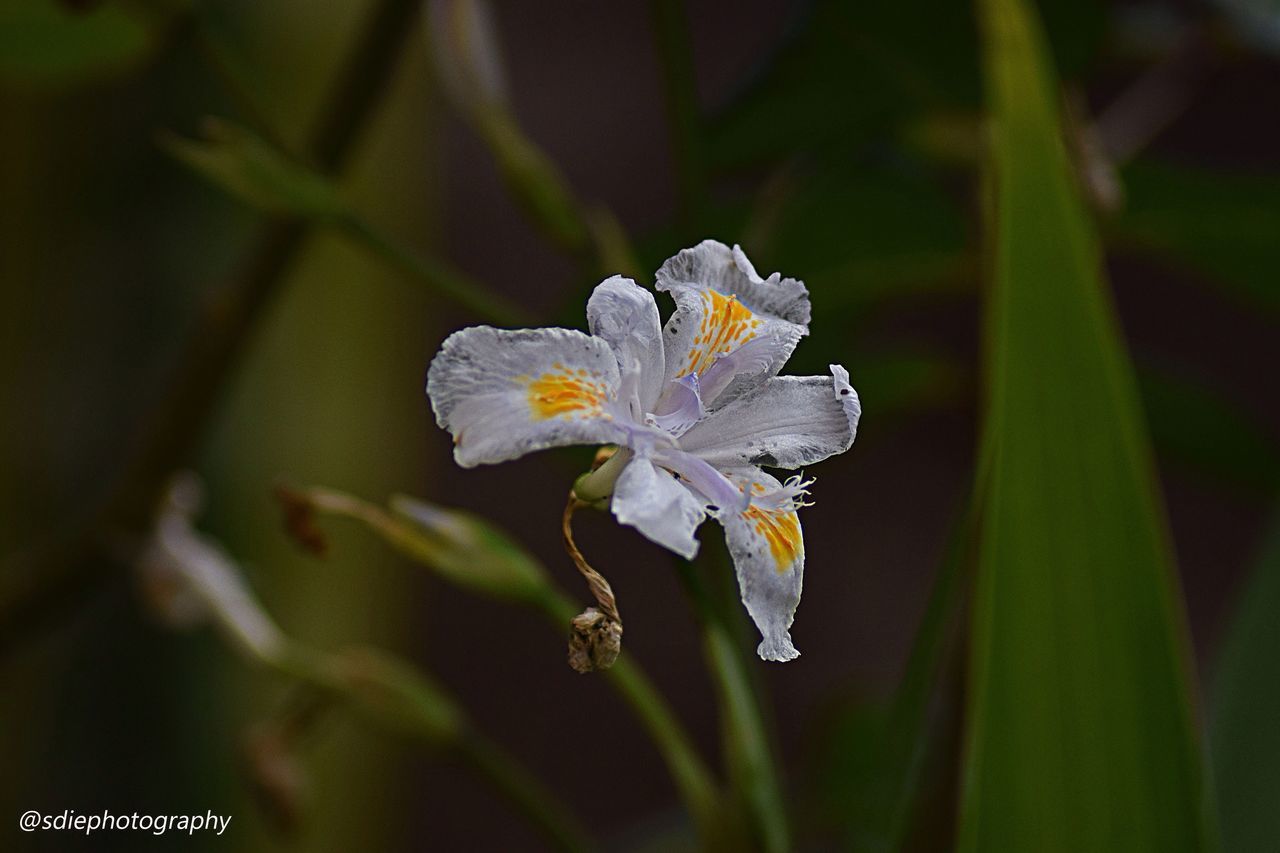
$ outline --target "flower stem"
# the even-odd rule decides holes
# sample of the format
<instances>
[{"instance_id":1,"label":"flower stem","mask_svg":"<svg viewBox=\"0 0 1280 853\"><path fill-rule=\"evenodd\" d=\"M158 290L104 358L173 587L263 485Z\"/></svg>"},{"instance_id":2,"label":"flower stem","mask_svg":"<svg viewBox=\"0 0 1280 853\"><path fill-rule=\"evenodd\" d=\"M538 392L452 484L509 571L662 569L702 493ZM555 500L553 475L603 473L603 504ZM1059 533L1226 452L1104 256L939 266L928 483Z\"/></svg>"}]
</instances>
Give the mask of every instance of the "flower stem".
<instances>
[{"instance_id":1,"label":"flower stem","mask_svg":"<svg viewBox=\"0 0 1280 853\"><path fill-rule=\"evenodd\" d=\"M554 849L575 853L593 848L577 819L522 765L488 737L475 730L464 714L441 690L410 667L365 652L330 656L293 644L288 654L279 658L256 658L261 663L347 701L382 725L393 728L431 748L442 749L460 760L544 836Z\"/></svg>"},{"instance_id":2,"label":"flower stem","mask_svg":"<svg viewBox=\"0 0 1280 853\"><path fill-rule=\"evenodd\" d=\"M560 848L567 851L583 851L591 849L584 832L573 817L546 790L539 781L495 743L477 732L467 732L454 747L458 755L501 794L527 819Z\"/></svg>"},{"instance_id":3,"label":"flower stem","mask_svg":"<svg viewBox=\"0 0 1280 853\"><path fill-rule=\"evenodd\" d=\"M680 575L698 614L704 632L704 654L715 682L730 778L734 791L750 820L753 834L765 853L782 853L790 848L788 822L777 770L758 701L740 645L736 642L724 609L714 601L693 564L680 560Z\"/></svg>"},{"instance_id":4,"label":"flower stem","mask_svg":"<svg viewBox=\"0 0 1280 853\"><path fill-rule=\"evenodd\" d=\"M733 850L734 831L723 810L721 794L714 776L699 755L686 731L666 701L643 671L627 655L620 655L612 667L604 671L604 676L631 708L663 757L683 802L695 824L705 850ZM540 601L540 608L556 631L561 631L577 612L577 605L559 590L551 589Z\"/></svg>"},{"instance_id":5,"label":"flower stem","mask_svg":"<svg viewBox=\"0 0 1280 853\"><path fill-rule=\"evenodd\" d=\"M443 260L417 254L381 232L360 216L353 214L339 219L336 225L341 231L373 252L380 258L428 285L433 292L447 298L468 309L481 318L507 326L528 325L532 320L524 309L469 277Z\"/></svg>"},{"instance_id":6,"label":"flower stem","mask_svg":"<svg viewBox=\"0 0 1280 853\"><path fill-rule=\"evenodd\" d=\"M530 565L511 581L489 585L462 583L454 565L465 565L471 578L485 561L484 549L521 554L517 545L475 519L466 522L456 514L436 508L434 521L423 513L431 506L407 503L405 498L393 500L390 514L353 496L327 489L287 492L292 504L291 531L305 542L314 543L317 532L310 527L311 520L297 514L300 508L349 517L359 521L418 564L432 570L447 580L481 594L512 599L541 613L550 627L561 637L580 607L575 600L550 582L544 569L529 555ZM695 826L704 850L737 851L742 849L741 830L726 813L719 783L702 759L680 721L636 661L623 654L602 675L629 706L660 753ZM450 553L450 536L455 544L462 543L461 550ZM411 519L420 528L416 531L407 522Z\"/></svg>"},{"instance_id":7,"label":"flower stem","mask_svg":"<svg viewBox=\"0 0 1280 853\"><path fill-rule=\"evenodd\" d=\"M238 566L224 550L193 527L189 515L194 509L182 501L180 489L175 488L141 564L152 578L174 583L200 602L201 607L240 657L316 689L320 695L338 698L381 725L400 731L435 749L444 749L461 758L547 837L558 850L582 851L591 847L576 820L524 767L476 730L458 703L441 687L414 667L369 649L327 653L299 643L283 633L249 589Z\"/></svg>"},{"instance_id":8,"label":"flower stem","mask_svg":"<svg viewBox=\"0 0 1280 853\"><path fill-rule=\"evenodd\" d=\"M615 596L607 579L589 564L575 542L572 530L572 517L576 510L591 505L576 497L571 490L562 517L562 534L566 551L587 583L600 608L590 607L572 619L568 661L571 668L580 673L606 670L614 664L620 652L623 627Z\"/></svg>"}]
</instances>

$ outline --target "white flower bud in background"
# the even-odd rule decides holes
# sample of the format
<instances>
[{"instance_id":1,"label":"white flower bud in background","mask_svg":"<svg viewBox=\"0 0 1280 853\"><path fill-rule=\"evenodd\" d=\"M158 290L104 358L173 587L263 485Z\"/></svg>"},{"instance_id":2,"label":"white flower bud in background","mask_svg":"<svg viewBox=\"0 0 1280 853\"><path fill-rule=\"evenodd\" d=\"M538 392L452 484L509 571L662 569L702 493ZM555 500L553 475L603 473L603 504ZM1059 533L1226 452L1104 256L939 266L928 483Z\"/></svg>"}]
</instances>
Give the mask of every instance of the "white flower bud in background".
<instances>
[{"instance_id":1,"label":"white flower bud in background","mask_svg":"<svg viewBox=\"0 0 1280 853\"><path fill-rule=\"evenodd\" d=\"M485 0L428 0L425 16L432 62L448 97L461 109L471 111L484 107L506 108L508 103L508 88L491 7Z\"/></svg>"}]
</instances>

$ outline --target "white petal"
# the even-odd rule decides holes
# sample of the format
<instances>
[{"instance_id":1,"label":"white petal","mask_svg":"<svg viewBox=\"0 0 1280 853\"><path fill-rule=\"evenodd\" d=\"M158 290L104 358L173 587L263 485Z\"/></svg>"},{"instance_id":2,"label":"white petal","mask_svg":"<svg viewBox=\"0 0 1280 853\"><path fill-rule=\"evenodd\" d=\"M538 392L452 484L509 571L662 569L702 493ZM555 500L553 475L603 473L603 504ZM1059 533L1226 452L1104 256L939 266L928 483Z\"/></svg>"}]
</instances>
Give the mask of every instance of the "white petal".
<instances>
[{"instance_id":1,"label":"white petal","mask_svg":"<svg viewBox=\"0 0 1280 853\"><path fill-rule=\"evenodd\" d=\"M637 457L628 464L615 484L611 506L618 522L635 527L650 540L688 559L692 559L697 553L698 543L693 534L705 518L703 502L696 497L669 472L656 466L646 458Z\"/></svg>"},{"instance_id":2,"label":"white petal","mask_svg":"<svg viewBox=\"0 0 1280 853\"><path fill-rule=\"evenodd\" d=\"M801 596L804 562L804 547L802 531L796 511L787 508L767 509L753 503L746 511L722 515L728 548L733 559L743 603L763 638L757 650L762 659L772 661L790 661L799 655L788 632ZM784 488L777 480L757 471L754 481L767 490Z\"/></svg>"},{"instance_id":3,"label":"white petal","mask_svg":"<svg viewBox=\"0 0 1280 853\"><path fill-rule=\"evenodd\" d=\"M453 434L457 464L466 467L509 460L539 449L576 444L598 444L626 442L626 414L619 416L617 398L619 375L615 357L604 341L570 329L501 330L481 325L459 331L447 338L428 369L427 391L439 425Z\"/></svg>"},{"instance_id":4,"label":"white petal","mask_svg":"<svg viewBox=\"0 0 1280 853\"><path fill-rule=\"evenodd\" d=\"M657 289L671 292L678 306L665 328L667 382L695 372L703 379L703 400L710 410L724 405L779 372L801 337L808 333L810 309L807 291L802 282L774 275L762 280L740 248L708 240L669 259L657 273ZM742 347L751 346L750 357L732 358Z\"/></svg>"},{"instance_id":5,"label":"white petal","mask_svg":"<svg viewBox=\"0 0 1280 853\"><path fill-rule=\"evenodd\" d=\"M643 411L651 411L657 401L665 376L663 341L659 313L652 294L629 279L614 275L596 287L588 301L587 314L591 333L607 342L616 354L620 369L625 371L633 364L639 364L639 396Z\"/></svg>"},{"instance_id":6,"label":"white petal","mask_svg":"<svg viewBox=\"0 0 1280 853\"><path fill-rule=\"evenodd\" d=\"M662 399L662 403L653 414L654 423L660 428L674 436L679 437L706 415L701 398L697 373L677 379L667 390Z\"/></svg>"},{"instance_id":7,"label":"white petal","mask_svg":"<svg viewBox=\"0 0 1280 853\"><path fill-rule=\"evenodd\" d=\"M831 365L832 377L772 377L758 389L706 417L678 439L681 447L722 470L751 464L790 469L812 464L849 449L854 440L861 411L858 396L849 383L847 370L838 365Z\"/></svg>"},{"instance_id":8,"label":"white petal","mask_svg":"<svg viewBox=\"0 0 1280 853\"><path fill-rule=\"evenodd\" d=\"M807 291L802 282L792 279L784 279L776 272L766 279L760 277L739 246L729 247L715 240L705 240L695 247L683 250L663 264L656 276L658 290L670 291L679 286L713 288L726 295L736 294L754 310L806 327L810 321L810 305Z\"/></svg>"},{"instance_id":9,"label":"white petal","mask_svg":"<svg viewBox=\"0 0 1280 853\"><path fill-rule=\"evenodd\" d=\"M658 464L679 475L695 493L699 494L711 505L707 508L715 515L723 511L740 511L747 507L749 498L741 486L728 479L725 474L697 456L671 447L656 447L651 452L651 458Z\"/></svg>"}]
</instances>

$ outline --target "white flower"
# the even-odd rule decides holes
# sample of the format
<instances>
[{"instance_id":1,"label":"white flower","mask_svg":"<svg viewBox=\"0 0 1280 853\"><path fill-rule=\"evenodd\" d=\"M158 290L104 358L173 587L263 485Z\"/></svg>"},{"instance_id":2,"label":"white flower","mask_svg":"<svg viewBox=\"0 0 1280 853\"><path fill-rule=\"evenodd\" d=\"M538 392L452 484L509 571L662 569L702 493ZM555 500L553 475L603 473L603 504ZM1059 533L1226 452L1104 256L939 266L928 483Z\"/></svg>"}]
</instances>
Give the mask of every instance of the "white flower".
<instances>
[{"instance_id":1,"label":"white flower","mask_svg":"<svg viewBox=\"0 0 1280 853\"><path fill-rule=\"evenodd\" d=\"M766 660L789 661L799 654L788 635L802 587L804 544L797 514L811 482L794 476L782 483L760 467L798 469L847 450L853 443L861 408L844 367L831 365L831 376L796 377L776 375L809 327L810 303L803 282L774 275L762 280L740 248L708 240L669 259L657 273L657 289L672 294L678 307L663 327L652 293L617 275L597 285L586 306L591 334L565 329L503 330L482 326L462 330L448 337L428 370L427 391L440 426L453 434L456 461L463 467L506 461L543 448L577 444L617 444L621 449L597 471L579 481L578 494L591 499L609 497L616 519L687 559L697 554L695 531L708 514L723 524L745 605L764 638L757 651Z\"/></svg>"}]
</instances>

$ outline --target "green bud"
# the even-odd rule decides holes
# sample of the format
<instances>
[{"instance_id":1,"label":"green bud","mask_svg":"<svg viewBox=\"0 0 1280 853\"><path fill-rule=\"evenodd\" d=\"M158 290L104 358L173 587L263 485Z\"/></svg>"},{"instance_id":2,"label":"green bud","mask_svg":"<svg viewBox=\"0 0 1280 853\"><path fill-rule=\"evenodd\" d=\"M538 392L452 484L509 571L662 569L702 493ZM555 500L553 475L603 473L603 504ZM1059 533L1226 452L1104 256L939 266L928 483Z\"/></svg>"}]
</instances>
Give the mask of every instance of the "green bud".
<instances>
[{"instance_id":1,"label":"green bud","mask_svg":"<svg viewBox=\"0 0 1280 853\"><path fill-rule=\"evenodd\" d=\"M439 507L408 496L398 495L389 500L393 516L408 528L400 543L402 549L426 563L449 581L494 596L524 600L536 599L548 590L548 582L540 563L502 531L482 518L466 512Z\"/></svg>"}]
</instances>

